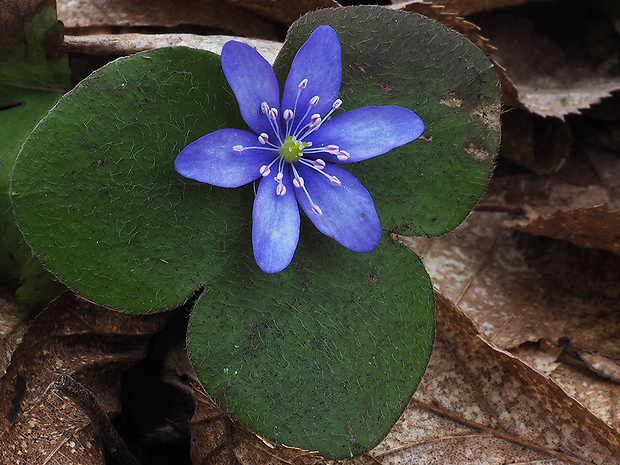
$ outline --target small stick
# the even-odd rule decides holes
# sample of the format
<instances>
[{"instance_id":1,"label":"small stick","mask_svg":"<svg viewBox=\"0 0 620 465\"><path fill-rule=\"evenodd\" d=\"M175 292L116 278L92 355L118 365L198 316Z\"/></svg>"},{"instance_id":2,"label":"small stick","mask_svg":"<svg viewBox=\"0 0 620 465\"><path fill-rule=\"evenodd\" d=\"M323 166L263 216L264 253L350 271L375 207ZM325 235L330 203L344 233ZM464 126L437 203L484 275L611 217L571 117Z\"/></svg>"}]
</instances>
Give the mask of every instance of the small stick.
<instances>
[{"instance_id":1,"label":"small stick","mask_svg":"<svg viewBox=\"0 0 620 465\"><path fill-rule=\"evenodd\" d=\"M92 392L68 375L62 373L54 383L54 387L64 394L83 410L88 417L98 433L101 435L105 448L110 458L119 464L128 465L140 465L140 463L127 447Z\"/></svg>"},{"instance_id":2,"label":"small stick","mask_svg":"<svg viewBox=\"0 0 620 465\"><path fill-rule=\"evenodd\" d=\"M475 211L489 212L510 213L518 215L524 215L526 212L523 207L508 204L492 202L479 202L474 208Z\"/></svg>"}]
</instances>

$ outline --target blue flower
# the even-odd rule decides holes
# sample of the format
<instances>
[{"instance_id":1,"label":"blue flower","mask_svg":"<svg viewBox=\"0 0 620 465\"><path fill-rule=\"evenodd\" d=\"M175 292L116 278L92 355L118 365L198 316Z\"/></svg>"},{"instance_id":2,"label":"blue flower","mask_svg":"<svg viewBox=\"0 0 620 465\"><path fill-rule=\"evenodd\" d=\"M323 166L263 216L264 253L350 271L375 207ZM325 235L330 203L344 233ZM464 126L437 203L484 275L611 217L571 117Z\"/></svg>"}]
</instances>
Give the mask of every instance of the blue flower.
<instances>
[{"instance_id":1,"label":"blue flower","mask_svg":"<svg viewBox=\"0 0 620 465\"><path fill-rule=\"evenodd\" d=\"M285 85L281 103L278 83L271 65L249 45L234 41L224 44L221 56L223 72L237 99L242 117L251 130L223 129L207 134L184 148L175 160L175 168L182 176L213 185L232 188L260 179L253 207L252 243L256 262L264 272L273 273L283 270L291 261L299 240L300 218L298 204L319 231L354 251L369 252L375 249L381 238L380 223L370 194L352 174L334 164L356 162L383 154L418 138L424 130L424 124L418 116L410 110L396 106L367 106L331 117L343 103L338 98L342 75L340 43L336 31L328 26L321 26L314 31L295 56Z\"/></svg>"}]
</instances>

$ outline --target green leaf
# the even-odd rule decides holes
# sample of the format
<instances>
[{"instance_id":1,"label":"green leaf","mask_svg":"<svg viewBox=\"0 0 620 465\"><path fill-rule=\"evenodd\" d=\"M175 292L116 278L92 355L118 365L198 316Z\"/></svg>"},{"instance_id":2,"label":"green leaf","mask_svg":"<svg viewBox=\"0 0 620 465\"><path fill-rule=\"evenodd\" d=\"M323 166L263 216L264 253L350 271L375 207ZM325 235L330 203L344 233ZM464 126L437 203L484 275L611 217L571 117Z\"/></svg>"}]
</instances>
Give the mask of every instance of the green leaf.
<instances>
[{"instance_id":1,"label":"green leaf","mask_svg":"<svg viewBox=\"0 0 620 465\"><path fill-rule=\"evenodd\" d=\"M174 171L174 158L185 145L208 132L240 123L237 104L224 78L218 55L185 48L173 48L144 53L115 61L94 73L65 96L40 124L27 141L16 163L13 177L12 196L19 225L28 241L46 266L77 293L101 305L136 313L158 311L177 305L189 297L195 287L217 275L223 263L228 260L227 244L251 215L251 187L231 190L216 188L185 179Z\"/></svg>"},{"instance_id":2,"label":"green leaf","mask_svg":"<svg viewBox=\"0 0 620 465\"><path fill-rule=\"evenodd\" d=\"M421 138L380 157L346 166L371 193L384 229L415 235L440 235L452 230L465 219L484 191L499 147L500 88L493 66L483 53L462 35L422 16L371 6L360 6L335 9L323 9L306 15L291 26L285 44L274 65L280 82L284 82L295 53L316 27L323 24L331 25L339 34L342 48L343 76L340 98L344 101L341 110L345 111L367 105L398 105L412 110L422 118L427 128Z\"/></svg>"},{"instance_id":3,"label":"green leaf","mask_svg":"<svg viewBox=\"0 0 620 465\"><path fill-rule=\"evenodd\" d=\"M238 246L246 251L242 259L230 261L227 269L209 285L193 309L188 334L190 356L201 381L214 400L227 412L264 437L296 447L314 450L329 458L358 455L374 447L387 433L404 409L424 372L432 348L433 332L433 295L429 278L416 255L387 238L369 255L351 252L319 233L304 234L295 262L283 272L273 275L263 273L253 265L247 242Z\"/></svg>"},{"instance_id":4,"label":"green leaf","mask_svg":"<svg viewBox=\"0 0 620 465\"><path fill-rule=\"evenodd\" d=\"M11 171L20 148L36 124L62 96L61 90L68 85L70 72L66 55L60 49L63 36L62 24L57 21L54 1L3 1L0 8L3 25L0 34L2 49L0 53L0 137L2 141L0 148L0 193L0 209L4 214L0 221L0 272L6 284L14 285L23 284L17 292L19 299L32 306L42 306L56 295L62 288L32 255L15 223L8 196Z\"/></svg>"}]
</instances>

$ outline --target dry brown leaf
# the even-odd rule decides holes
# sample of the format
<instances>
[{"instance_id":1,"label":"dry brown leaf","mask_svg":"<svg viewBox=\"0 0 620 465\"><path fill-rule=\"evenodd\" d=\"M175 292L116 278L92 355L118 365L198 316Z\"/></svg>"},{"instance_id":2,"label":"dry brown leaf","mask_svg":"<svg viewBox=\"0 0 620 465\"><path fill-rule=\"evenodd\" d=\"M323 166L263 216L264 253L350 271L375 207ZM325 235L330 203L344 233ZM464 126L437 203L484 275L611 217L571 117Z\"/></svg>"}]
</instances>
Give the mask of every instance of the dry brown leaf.
<instances>
[{"instance_id":1,"label":"dry brown leaf","mask_svg":"<svg viewBox=\"0 0 620 465\"><path fill-rule=\"evenodd\" d=\"M110 413L119 412L118 397L122 370L144 357L148 336L161 328L168 318L167 314L135 316L113 312L80 299L67 291L48 306L35 320L15 352L5 375L0 380L0 453L0 464L49 465L78 465L104 463L102 446L85 414L51 386L60 374L69 374L93 391L105 410Z\"/></svg>"},{"instance_id":2,"label":"dry brown leaf","mask_svg":"<svg viewBox=\"0 0 620 465\"><path fill-rule=\"evenodd\" d=\"M546 372L564 388L610 425L620 431L620 386L592 373L563 364L553 368L554 357L557 353L557 340L564 335L582 349L616 359L620 356L620 319L620 258L602 251L583 249L564 242L530 236L506 229L502 224L514 215L482 212L475 212L453 232L440 238L402 238L403 242L421 255L435 286L475 321L484 337L501 348L515 350L516 355L524 343L539 344L540 353L529 353L523 358L527 363ZM494 203L503 201L502 195L495 186L483 201ZM545 350L549 343L555 350Z\"/></svg>"},{"instance_id":3,"label":"dry brown leaf","mask_svg":"<svg viewBox=\"0 0 620 465\"><path fill-rule=\"evenodd\" d=\"M79 28L88 30L121 26L129 28L150 27L175 27L185 25L209 27L247 37L257 37L269 39L278 39L278 30L271 22L256 16L240 7L217 0L186 0L182 2L174 0L161 0L154 2L146 2L131 0L57 0L58 17L64 24L70 34Z\"/></svg>"},{"instance_id":4,"label":"dry brown leaf","mask_svg":"<svg viewBox=\"0 0 620 465\"><path fill-rule=\"evenodd\" d=\"M517 165L531 170L540 175L555 173L563 166L570 155L573 145L573 133L568 123L555 118L543 118L539 116L517 108L502 113L502 136L500 157Z\"/></svg>"},{"instance_id":5,"label":"dry brown leaf","mask_svg":"<svg viewBox=\"0 0 620 465\"><path fill-rule=\"evenodd\" d=\"M525 215L511 220L506 225L530 233L570 241L582 247L601 249L620 254L620 156L606 149L585 141L573 154L562 169L556 175L543 177L517 176L502 180L504 197L509 204L523 206Z\"/></svg>"},{"instance_id":6,"label":"dry brown leaf","mask_svg":"<svg viewBox=\"0 0 620 465\"><path fill-rule=\"evenodd\" d=\"M445 7L446 11L460 15L466 15L479 12L493 10L517 5L534 1L549 1L547 0L432 0L432 3L436 5ZM391 2L397 5L410 2L404 2L401 0L394 0Z\"/></svg>"},{"instance_id":7,"label":"dry brown leaf","mask_svg":"<svg viewBox=\"0 0 620 465\"><path fill-rule=\"evenodd\" d=\"M481 27L483 33L498 50L491 56L507 70L507 74L517 88L520 103L530 111L545 117L553 116L562 119L567 115L586 109L620 89L620 76L612 70L617 66L619 51L617 44L613 49L607 44L592 43L585 36L586 24L578 8L555 6L542 5L528 16L512 10L477 14L469 19ZM550 31L544 32L540 30L550 24L549 17L554 18L551 24L561 30L561 34L555 31L557 38ZM566 44L568 37L575 40L570 44Z\"/></svg>"},{"instance_id":8,"label":"dry brown leaf","mask_svg":"<svg viewBox=\"0 0 620 465\"><path fill-rule=\"evenodd\" d=\"M225 0L226 3L235 5L253 12L260 16L279 23L288 26L307 12L323 8L327 8L340 7L339 3L334 0L298 0L294 1L286 0Z\"/></svg>"},{"instance_id":9,"label":"dry brown leaf","mask_svg":"<svg viewBox=\"0 0 620 465\"><path fill-rule=\"evenodd\" d=\"M32 310L15 298L13 291L6 290L0 293L0 379L4 375L9 364L13 353L18 346L23 336L30 324L30 318Z\"/></svg>"},{"instance_id":10,"label":"dry brown leaf","mask_svg":"<svg viewBox=\"0 0 620 465\"><path fill-rule=\"evenodd\" d=\"M64 45L69 53L78 53L96 55L126 55L165 47L182 46L210 51L221 55L222 46L229 40L241 41L252 46L271 63L273 63L282 46L281 42L258 39L250 39L232 36L213 35L205 36L190 34L139 34L125 33L123 34L97 34L81 36L65 36Z\"/></svg>"},{"instance_id":11,"label":"dry brown leaf","mask_svg":"<svg viewBox=\"0 0 620 465\"><path fill-rule=\"evenodd\" d=\"M620 435L568 395L550 379L533 370L513 356L484 341L472 321L445 297L436 292L437 337L429 365L420 385L404 414L385 440L370 452L384 464L414 463L419 464L503 464L507 463L534 464L555 464L593 463L609 465L620 463Z\"/></svg>"}]
</instances>

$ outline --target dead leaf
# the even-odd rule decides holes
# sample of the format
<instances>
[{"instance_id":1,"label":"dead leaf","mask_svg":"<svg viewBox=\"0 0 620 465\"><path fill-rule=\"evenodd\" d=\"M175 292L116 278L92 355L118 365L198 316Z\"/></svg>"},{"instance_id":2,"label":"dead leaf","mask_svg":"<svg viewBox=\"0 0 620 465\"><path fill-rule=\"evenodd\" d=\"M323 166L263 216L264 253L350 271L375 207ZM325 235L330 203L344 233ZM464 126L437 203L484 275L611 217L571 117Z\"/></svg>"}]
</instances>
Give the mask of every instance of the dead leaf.
<instances>
[{"instance_id":1,"label":"dead leaf","mask_svg":"<svg viewBox=\"0 0 620 465\"><path fill-rule=\"evenodd\" d=\"M65 25L68 34L74 34L79 29L80 33L98 31L102 28L123 27L135 29L141 27L175 27L183 25L203 26L247 37L257 37L267 39L278 39L278 30L270 21L260 18L241 7L217 0L188 0L181 2L173 0L161 0L154 2L137 2L133 0L57 0L58 17Z\"/></svg>"},{"instance_id":2,"label":"dead leaf","mask_svg":"<svg viewBox=\"0 0 620 465\"><path fill-rule=\"evenodd\" d=\"M582 362L592 371L604 377L616 382L620 382L620 359L616 359L599 354L599 353L587 351L573 345L569 339L565 337L561 337L558 341L561 347L567 355L576 359Z\"/></svg>"},{"instance_id":3,"label":"dead leaf","mask_svg":"<svg viewBox=\"0 0 620 465\"><path fill-rule=\"evenodd\" d=\"M308 12L323 8L331 8L341 6L334 0L297 0L293 2L289 0L225 0L226 3L232 4L253 12L259 16L284 25L288 26L300 17Z\"/></svg>"},{"instance_id":4,"label":"dead leaf","mask_svg":"<svg viewBox=\"0 0 620 465\"><path fill-rule=\"evenodd\" d=\"M502 140L500 152L500 157L517 165L531 170L540 175L551 174L560 170L570 156L573 145L573 133L568 123L555 118L544 118L521 109L514 108L502 113Z\"/></svg>"},{"instance_id":5,"label":"dead leaf","mask_svg":"<svg viewBox=\"0 0 620 465\"><path fill-rule=\"evenodd\" d=\"M518 91L519 100L526 109L541 116L563 119L566 115L586 109L620 89L620 76L615 69L619 56L618 47L607 42L616 43L618 39L593 41L586 38L588 24L584 18L588 12L578 6L564 7L552 3L531 5L529 9L511 9L499 12L481 13L468 18L481 27L483 33L498 50L491 56L507 70L508 75ZM553 18L553 22L546 19Z\"/></svg>"},{"instance_id":6,"label":"dead leaf","mask_svg":"<svg viewBox=\"0 0 620 465\"><path fill-rule=\"evenodd\" d=\"M453 232L440 238L402 238L403 242L421 255L435 286L471 318L478 325L484 338L503 349L515 350L516 355L524 343L540 344L538 357L546 353L540 363L532 362L530 353L525 361L534 367L543 366L549 367L553 352L546 351L544 341L555 343L562 336L568 336L578 347L613 358L620 357L620 319L620 258L605 252L580 248L568 243L516 233L505 228L502 223L515 215L493 213L475 212ZM563 364L550 371L550 376L611 426L620 429L620 411L610 399L620 399L620 386ZM501 188L493 184L484 200L498 202L503 199ZM583 390L584 383L588 384L592 389Z\"/></svg>"},{"instance_id":7,"label":"dead leaf","mask_svg":"<svg viewBox=\"0 0 620 465\"><path fill-rule=\"evenodd\" d=\"M182 46L210 51L217 54L221 54L222 47L229 40L241 41L252 46L271 63L273 63L282 46L281 42L232 36L214 35L204 36L192 34L139 34L127 33L125 34L96 34L80 36L65 36L65 47L69 53L76 53L98 55L126 55L165 47Z\"/></svg>"},{"instance_id":8,"label":"dead leaf","mask_svg":"<svg viewBox=\"0 0 620 465\"><path fill-rule=\"evenodd\" d=\"M20 343L23 336L30 325L31 309L16 299L13 292L5 291L0 294L0 378L3 377L10 362L13 353Z\"/></svg>"},{"instance_id":9,"label":"dead leaf","mask_svg":"<svg viewBox=\"0 0 620 465\"><path fill-rule=\"evenodd\" d=\"M445 8L447 12L454 13L462 16L484 11L486 11L513 6L532 1L532 0L433 0L434 4ZM406 2L396 0L392 0L392 3L399 5ZM547 0L533 0L535 1L549 1ZM413 3L408 1L405 3Z\"/></svg>"},{"instance_id":10,"label":"dead leaf","mask_svg":"<svg viewBox=\"0 0 620 465\"><path fill-rule=\"evenodd\" d=\"M107 413L119 412L118 396L122 371L144 356L148 337L163 326L169 315L135 316L113 312L77 298L71 293L65 292L48 306L35 320L15 352L5 375L0 381L0 442L4 445L0 450L0 463L34 465L42 464L77 465L104 463L102 446L85 415L51 386L61 373L69 374L93 391Z\"/></svg>"},{"instance_id":11,"label":"dead leaf","mask_svg":"<svg viewBox=\"0 0 620 465\"><path fill-rule=\"evenodd\" d=\"M554 382L530 368L518 359L481 339L475 325L443 295L436 293L437 338L429 365L420 385L404 414L385 440L370 452L384 464L416 463L467 464L515 463L558 464L581 463L618 464L620 455L620 434L606 424L569 396Z\"/></svg>"}]
</instances>

